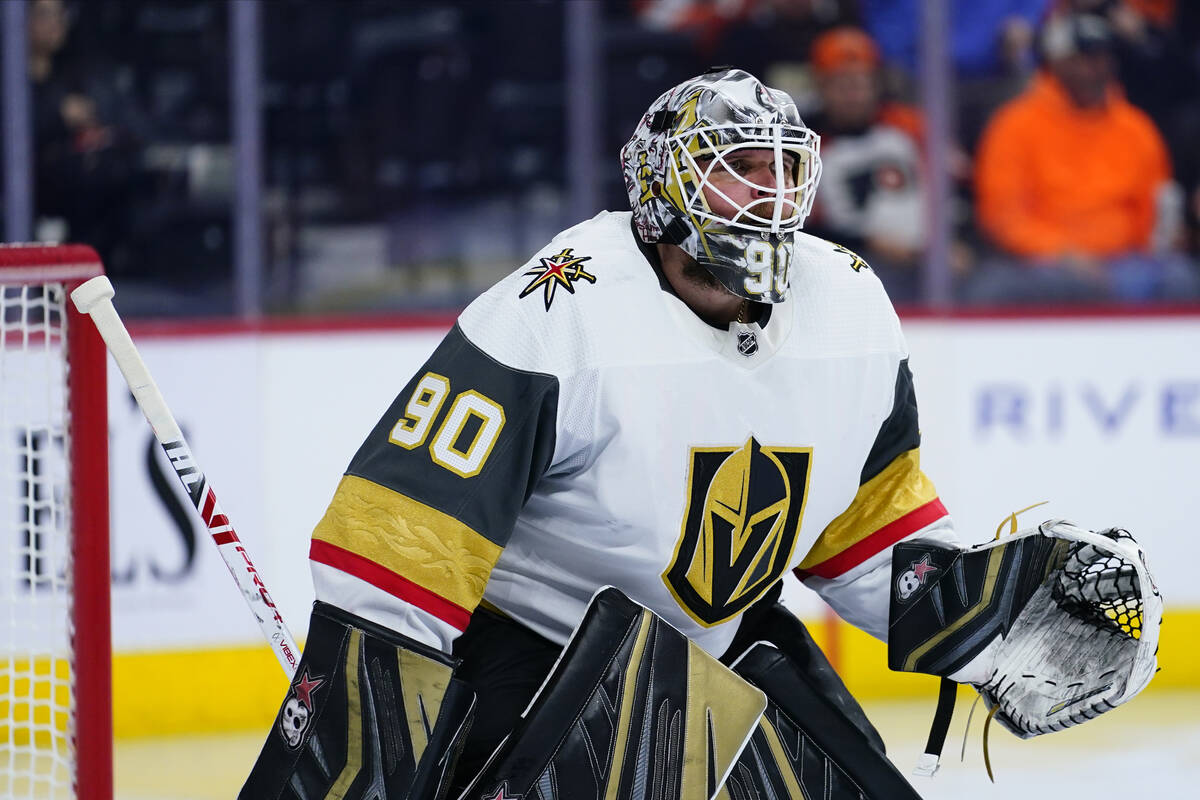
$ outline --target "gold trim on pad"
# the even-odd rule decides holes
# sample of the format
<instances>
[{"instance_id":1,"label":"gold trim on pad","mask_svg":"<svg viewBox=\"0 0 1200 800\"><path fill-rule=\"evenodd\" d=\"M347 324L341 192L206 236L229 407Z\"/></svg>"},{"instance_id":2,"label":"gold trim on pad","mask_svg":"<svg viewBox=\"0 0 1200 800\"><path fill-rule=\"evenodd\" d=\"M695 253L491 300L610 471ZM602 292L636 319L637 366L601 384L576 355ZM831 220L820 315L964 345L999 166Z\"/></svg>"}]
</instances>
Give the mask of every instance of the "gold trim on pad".
<instances>
[{"instance_id":1,"label":"gold trim on pad","mask_svg":"<svg viewBox=\"0 0 1200 800\"><path fill-rule=\"evenodd\" d=\"M345 669L347 693L347 751L346 762L336 781L325 796L325 800L343 800L355 778L361 770L363 728L361 694L359 684L359 661L362 632L353 628L347 648Z\"/></svg>"},{"instance_id":2,"label":"gold trim on pad","mask_svg":"<svg viewBox=\"0 0 1200 800\"><path fill-rule=\"evenodd\" d=\"M633 711L633 704L639 670L645 653L650 628L653 617L649 612L643 611L640 618L638 631L628 664L622 687L621 703L615 726L617 733L614 745L613 759L609 771L609 785L605 788L604 800L620 800L618 794L622 767L628 742L628 737Z\"/></svg>"},{"instance_id":3,"label":"gold trim on pad","mask_svg":"<svg viewBox=\"0 0 1200 800\"><path fill-rule=\"evenodd\" d=\"M720 786L767 706L765 694L735 674L693 642L688 641L688 688L685 724L683 771L680 798L708 798L709 754L710 732L712 737L711 747L715 760L712 766L714 781Z\"/></svg>"}]
</instances>

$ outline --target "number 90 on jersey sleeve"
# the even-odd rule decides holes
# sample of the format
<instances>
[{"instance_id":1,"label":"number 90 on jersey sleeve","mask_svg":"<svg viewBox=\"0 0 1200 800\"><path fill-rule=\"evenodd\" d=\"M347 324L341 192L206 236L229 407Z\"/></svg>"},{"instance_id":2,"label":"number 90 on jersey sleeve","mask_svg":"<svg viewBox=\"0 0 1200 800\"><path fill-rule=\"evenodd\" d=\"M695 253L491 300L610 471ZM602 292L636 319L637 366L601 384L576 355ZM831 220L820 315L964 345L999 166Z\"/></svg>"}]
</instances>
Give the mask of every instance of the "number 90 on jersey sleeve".
<instances>
[{"instance_id":1,"label":"number 90 on jersey sleeve","mask_svg":"<svg viewBox=\"0 0 1200 800\"><path fill-rule=\"evenodd\" d=\"M455 395L429 447L429 455L433 462L465 478L477 476L490 455L505 424L504 409L500 404L477 391L469 389ZM424 445L446 399L451 393L451 385L447 377L428 371L421 376L405 407L404 416L394 425L388 441L412 451Z\"/></svg>"},{"instance_id":2,"label":"number 90 on jersey sleeve","mask_svg":"<svg viewBox=\"0 0 1200 800\"><path fill-rule=\"evenodd\" d=\"M458 518L463 523L502 546L531 487L549 465L553 453L559 381L552 375L510 368L480 350L456 325L413 379L402 390L356 454L347 472L371 481Z\"/></svg>"}]
</instances>

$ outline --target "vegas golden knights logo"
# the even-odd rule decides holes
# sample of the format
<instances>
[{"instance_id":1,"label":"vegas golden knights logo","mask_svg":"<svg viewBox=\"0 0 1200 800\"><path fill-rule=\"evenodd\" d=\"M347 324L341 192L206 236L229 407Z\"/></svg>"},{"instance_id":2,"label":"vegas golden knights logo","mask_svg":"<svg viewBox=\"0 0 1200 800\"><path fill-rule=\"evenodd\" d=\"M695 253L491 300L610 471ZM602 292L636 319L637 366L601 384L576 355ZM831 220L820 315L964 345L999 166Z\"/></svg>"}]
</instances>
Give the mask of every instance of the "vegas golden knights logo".
<instances>
[{"instance_id":1,"label":"vegas golden knights logo","mask_svg":"<svg viewBox=\"0 0 1200 800\"><path fill-rule=\"evenodd\" d=\"M804 510L812 453L811 448L763 447L752 437L742 447L692 448L688 485L688 504L676 553L662 578L683 609L700 624L708 628L741 613L782 576L790 562Z\"/></svg>"}]
</instances>

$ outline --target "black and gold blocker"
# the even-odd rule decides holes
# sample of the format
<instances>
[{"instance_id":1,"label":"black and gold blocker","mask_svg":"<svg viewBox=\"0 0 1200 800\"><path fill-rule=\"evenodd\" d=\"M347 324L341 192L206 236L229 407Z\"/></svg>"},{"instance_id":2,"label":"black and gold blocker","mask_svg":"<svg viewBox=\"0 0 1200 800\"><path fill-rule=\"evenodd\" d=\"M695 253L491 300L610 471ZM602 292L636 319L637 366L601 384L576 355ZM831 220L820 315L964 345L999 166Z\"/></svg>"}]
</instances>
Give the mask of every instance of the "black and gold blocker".
<instances>
[{"instance_id":1,"label":"black and gold blocker","mask_svg":"<svg viewBox=\"0 0 1200 800\"><path fill-rule=\"evenodd\" d=\"M441 800L469 724L475 698L472 691L453 677L455 662L443 653L328 604L317 601L314 605L305 652L272 730L240 795L240 800L335 798L342 800L370 800L374 798Z\"/></svg>"}]
</instances>

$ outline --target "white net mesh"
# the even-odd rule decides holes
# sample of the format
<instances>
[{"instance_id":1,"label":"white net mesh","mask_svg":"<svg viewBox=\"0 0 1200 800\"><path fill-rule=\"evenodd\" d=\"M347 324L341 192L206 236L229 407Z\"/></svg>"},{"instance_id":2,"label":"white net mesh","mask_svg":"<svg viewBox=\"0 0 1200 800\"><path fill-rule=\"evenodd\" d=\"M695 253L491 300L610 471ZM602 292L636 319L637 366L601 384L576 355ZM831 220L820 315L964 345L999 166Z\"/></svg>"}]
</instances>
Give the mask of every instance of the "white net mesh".
<instances>
[{"instance_id":1,"label":"white net mesh","mask_svg":"<svg viewBox=\"0 0 1200 800\"><path fill-rule=\"evenodd\" d=\"M0 285L0 621L0 797L21 800L28 798L74 798L73 772L72 647L68 473L64 287L60 285Z\"/></svg>"}]
</instances>

